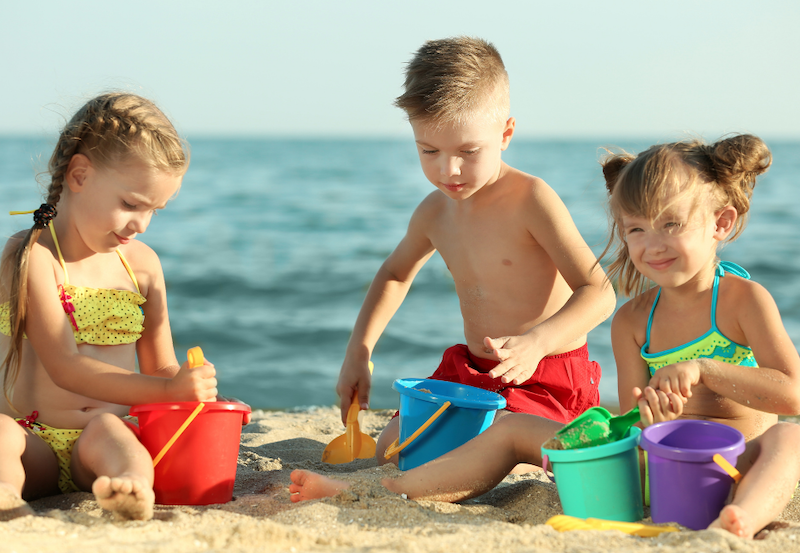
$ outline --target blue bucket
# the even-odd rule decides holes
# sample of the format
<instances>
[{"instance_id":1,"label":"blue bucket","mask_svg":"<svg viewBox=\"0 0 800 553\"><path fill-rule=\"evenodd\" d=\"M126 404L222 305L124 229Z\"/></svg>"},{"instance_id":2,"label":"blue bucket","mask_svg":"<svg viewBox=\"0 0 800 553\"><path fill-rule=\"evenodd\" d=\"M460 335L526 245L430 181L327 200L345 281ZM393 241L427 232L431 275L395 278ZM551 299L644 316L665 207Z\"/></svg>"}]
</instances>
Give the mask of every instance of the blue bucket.
<instances>
[{"instance_id":1,"label":"blue bucket","mask_svg":"<svg viewBox=\"0 0 800 553\"><path fill-rule=\"evenodd\" d=\"M421 465L459 447L482 432L492 424L496 410L505 408L506 400L499 394L476 387L451 382L429 379L397 379L392 386L400 394L399 443L403 444L421 427L439 411L447 401L451 404L435 420L407 445L400 450L398 466L401 470L408 470Z\"/></svg>"}]
</instances>

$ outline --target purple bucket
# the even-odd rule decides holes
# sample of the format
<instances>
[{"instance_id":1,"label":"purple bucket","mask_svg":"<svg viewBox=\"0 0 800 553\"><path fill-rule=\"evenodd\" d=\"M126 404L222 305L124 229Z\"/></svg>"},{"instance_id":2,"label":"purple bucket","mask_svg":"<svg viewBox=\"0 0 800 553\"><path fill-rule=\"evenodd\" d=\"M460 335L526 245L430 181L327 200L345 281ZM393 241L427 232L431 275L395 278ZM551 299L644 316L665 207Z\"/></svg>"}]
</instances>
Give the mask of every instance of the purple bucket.
<instances>
[{"instance_id":1,"label":"purple bucket","mask_svg":"<svg viewBox=\"0 0 800 553\"><path fill-rule=\"evenodd\" d=\"M675 522L693 530L704 529L717 518L727 500L733 481L730 475L713 461L713 456L718 453L735 467L739 455L745 450L745 442L743 434L734 428L715 422L697 420L675 420L655 424L643 429L640 445L648 454L648 463L652 522L658 523Z\"/></svg>"}]
</instances>

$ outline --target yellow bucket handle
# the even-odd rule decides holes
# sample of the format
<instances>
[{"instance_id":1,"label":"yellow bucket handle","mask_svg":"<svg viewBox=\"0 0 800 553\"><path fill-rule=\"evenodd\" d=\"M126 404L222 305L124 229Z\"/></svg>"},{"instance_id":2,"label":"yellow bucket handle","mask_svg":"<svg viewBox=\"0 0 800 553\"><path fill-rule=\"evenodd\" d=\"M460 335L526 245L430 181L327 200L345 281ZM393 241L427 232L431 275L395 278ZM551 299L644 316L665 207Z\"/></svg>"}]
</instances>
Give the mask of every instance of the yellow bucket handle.
<instances>
[{"instance_id":1,"label":"yellow bucket handle","mask_svg":"<svg viewBox=\"0 0 800 553\"><path fill-rule=\"evenodd\" d=\"M740 472L723 457L718 453L712 457L714 462L730 475L733 480L737 483L741 480L742 476Z\"/></svg>"},{"instance_id":2,"label":"yellow bucket handle","mask_svg":"<svg viewBox=\"0 0 800 553\"><path fill-rule=\"evenodd\" d=\"M387 460L405 448L412 442L438 418L451 404L449 401L445 401L443 405L423 424L410 436L405 440L402 444L398 445L399 437L387 448L384 454L385 459Z\"/></svg>"},{"instance_id":3,"label":"yellow bucket handle","mask_svg":"<svg viewBox=\"0 0 800 553\"><path fill-rule=\"evenodd\" d=\"M153 461L154 469L169 450L190 424L200 413L204 407L206 403L200 402L193 411L182 424L170 439L162 448ZM187 357L190 368L201 367L204 363L204 356L201 347L194 347L187 351Z\"/></svg>"}]
</instances>

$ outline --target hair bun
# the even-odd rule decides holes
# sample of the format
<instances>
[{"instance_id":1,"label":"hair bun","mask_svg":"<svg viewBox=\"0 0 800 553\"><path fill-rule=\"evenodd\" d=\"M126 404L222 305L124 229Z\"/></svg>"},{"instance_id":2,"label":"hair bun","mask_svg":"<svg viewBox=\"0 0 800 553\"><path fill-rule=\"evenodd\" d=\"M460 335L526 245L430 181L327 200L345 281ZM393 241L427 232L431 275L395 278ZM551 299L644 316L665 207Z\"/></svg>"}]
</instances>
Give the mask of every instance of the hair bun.
<instances>
[{"instance_id":1,"label":"hair bun","mask_svg":"<svg viewBox=\"0 0 800 553\"><path fill-rule=\"evenodd\" d=\"M620 173L629 163L636 158L632 155L624 152L619 154L612 154L601 162L603 172L606 183L606 187L609 193L612 193Z\"/></svg>"},{"instance_id":2,"label":"hair bun","mask_svg":"<svg viewBox=\"0 0 800 553\"><path fill-rule=\"evenodd\" d=\"M743 134L721 139L710 148L710 157L719 180L731 183L741 181L750 188L754 187L756 176L765 173L772 163L772 157L769 149L761 139L753 135Z\"/></svg>"}]
</instances>

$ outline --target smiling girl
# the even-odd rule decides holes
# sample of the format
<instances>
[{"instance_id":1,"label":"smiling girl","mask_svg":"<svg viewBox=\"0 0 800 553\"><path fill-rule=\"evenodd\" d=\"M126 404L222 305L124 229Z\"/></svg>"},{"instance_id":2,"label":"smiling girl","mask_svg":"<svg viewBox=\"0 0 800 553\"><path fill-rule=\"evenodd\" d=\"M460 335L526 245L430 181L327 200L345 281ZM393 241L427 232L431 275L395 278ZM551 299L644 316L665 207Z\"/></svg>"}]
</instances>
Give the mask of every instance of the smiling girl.
<instances>
[{"instance_id":1,"label":"smiling girl","mask_svg":"<svg viewBox=\"0 0 800 553\"><path fill-rule=\"evenodd\" d=\"M623 154L609 156L603 163L613 221L612 244L617 250L608 275L618 280L620 291L634 298L619 309L612 324L612 341L617 368L621 413L639 405L643 426L680 417L716 421L741 430L747 441L746 451L739 457L737 468L744 475L732 500L712 525L749 538L774 519L788 503L800 475L796 452L800 437L800 426L778 422L778 415L800 414L800 358L784 327L773 297L736 264L717 260L717 249L722 243L735 239L743 230L757 176L769 169L772 155L763 141L752 135L736 135L708 145L696 140L654 146L636 156Z\"/></svg>"}]
</instances>

